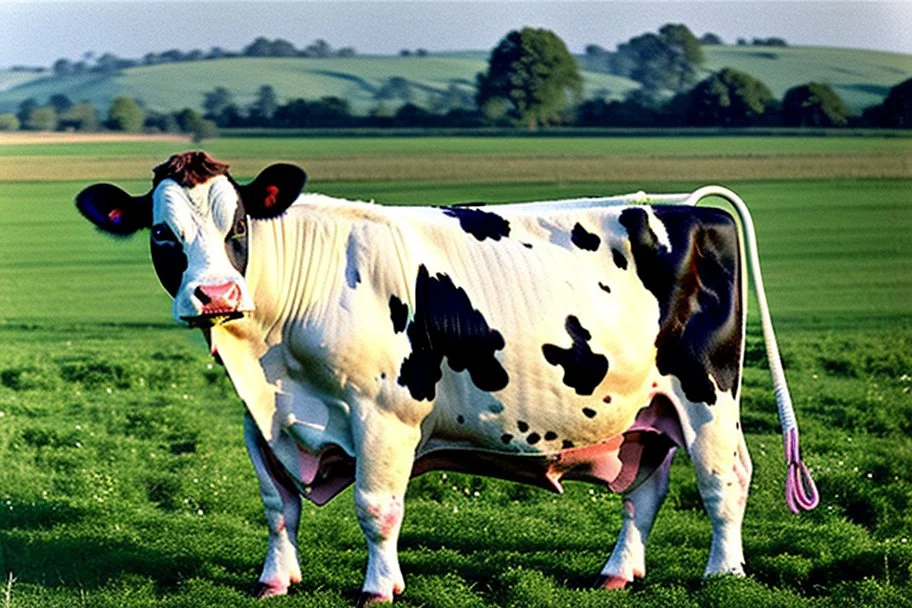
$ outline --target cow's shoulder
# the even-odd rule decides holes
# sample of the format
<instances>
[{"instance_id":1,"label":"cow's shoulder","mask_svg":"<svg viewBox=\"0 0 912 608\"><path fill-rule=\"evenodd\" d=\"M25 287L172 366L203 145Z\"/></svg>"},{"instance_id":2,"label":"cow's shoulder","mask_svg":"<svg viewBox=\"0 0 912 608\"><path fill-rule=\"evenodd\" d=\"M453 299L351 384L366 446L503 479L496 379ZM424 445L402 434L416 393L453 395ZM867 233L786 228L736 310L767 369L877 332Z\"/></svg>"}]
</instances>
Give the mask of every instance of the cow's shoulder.
<instances>
[{"instance_id":1,"label":"cow's shoulder","mask_svg":"<svg viewBox=\"0 0 912 608\"><path fill-rule=\"evenodd\" d=\"M643 284L657 299L660 309L660 330L657 340L657 366L662 373L675 375L680 381L689 400L711 403L716 401L715 390L736 391L739 383L743 334L743 310L738 226L730 214L720 209L676 206L658 206L650 209L632 207L621 211L619 222L626 229L637 274ZM666 242L657 235L657 230L664 230Z\"/></svg>"}]
</instances>

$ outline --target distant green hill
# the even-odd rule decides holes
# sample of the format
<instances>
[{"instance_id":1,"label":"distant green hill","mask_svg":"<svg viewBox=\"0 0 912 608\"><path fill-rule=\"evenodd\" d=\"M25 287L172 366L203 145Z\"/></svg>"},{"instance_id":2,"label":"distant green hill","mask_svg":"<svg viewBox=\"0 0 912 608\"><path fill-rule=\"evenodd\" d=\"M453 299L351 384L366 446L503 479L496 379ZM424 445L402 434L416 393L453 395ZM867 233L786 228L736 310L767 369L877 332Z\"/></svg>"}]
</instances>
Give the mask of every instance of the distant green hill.
<instances>
[{"instance_id":1,"label":"distant green hill","mask_svg":"<svg viewBox=\"0 0 912 608\"><path fill-rule=\"evenodd\" d=\"M92 74L62 77L37 74L26 80L21 73L0 73L0 111L11 111L23 100L32 97L42 103L53 94L63 92L75 101L88 100L105 109L116 95L126 95L142 100L148 108L170 110L201 106L204 93L220 85L231 91L237 104L246 105L253 101L258 88L265 84L272 85L281 100L297 98L315 99L324 96L336 96L348 99L355 113L366 113L381 103L375 96L388 79L397 76L409 81L415 104L428 105L433 95L444 93L451 85L468 90L474 87L475 75L486 68L485 58L459 54L422 57L392 57L370 56L347 58L236 58L220 60L165 64L128 69L119 74L107 76ZM635 82L611 75L585 72L585 95L601 93L619 97L638 86ZM403 100L389 100L386 104L395 109Z\"/></svg>"},{"instance_id":2,"label":"distant green hill","mask_svg":"<svg viewBox=\"0 0 912 608\"><path fill-rule=\"evenodd\" d=\"M858 112L868 106L881 103L891 87L912 76L912 55L842 48L725 46L704 46L707 71L716 71L726 66L743 71L764 82L779 100L790 87L812 81L830 84L851 110Z\"/></svg>"},{"instance_id":3,"label":"distant green hill","mask_svg":"<svg viewBox=\"0 0 912 608\"><path fill-rule=\"evenodd\" d=\"M419 57L365 56L347 58L238 58L137 67L112 75L91 74L62 77L47 73L0 72L0 112L15 110L22 100L32 97L42 104L54 93L64 93L74 101L91 101L100 108L107 108L115 96L126 95L142 100L150 109L169 110L201 106L204 93L220 86L227 88L240 105L249 105L260 85L271 84L282 101L299 97L310 99L331 95L348 99L354 112L364 114L382 103L391 109L401 104L402 100L380 101L375 97L389 78L399 76L409 81L415 104L430 105L434 96L442 93L452 86L466 90L472 87L477 73L486 67L486 52L469 52ZM779 98L789 87L811 81L830 82L854 112L883 100L890 87L912 75L912 55L858 50L802 47L704 46L707 58L706 72L727 66L747 72L764 81ZM583 72L586 96L600 95L618 98L639 85L631 80L602 73Z\"/></svg>"}]
</instances>

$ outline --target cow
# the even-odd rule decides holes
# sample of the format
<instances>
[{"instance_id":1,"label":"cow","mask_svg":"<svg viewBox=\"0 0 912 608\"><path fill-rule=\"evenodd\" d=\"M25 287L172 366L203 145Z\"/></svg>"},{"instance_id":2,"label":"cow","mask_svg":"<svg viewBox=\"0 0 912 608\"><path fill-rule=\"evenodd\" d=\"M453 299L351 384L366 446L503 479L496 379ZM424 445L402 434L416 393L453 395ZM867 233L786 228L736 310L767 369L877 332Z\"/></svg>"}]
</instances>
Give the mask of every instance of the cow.
<instances>
[{"instance_id":1,"label":"cow","mask_svg":"<svg viewBox=\"0 0 912 608\"><path fill-rule=\"evenodd\" d=\"M745 340L748 266L754 279L788 459L787 500L793 511L817 505L816 488L799 454L797 428L763 292L752 222L743 201L726 188L705 187L689 195L635 195L486 206L396 207L302 193L307 175L298 165L271 164L248 184L235 182L225 164L198 150L175 155L154 169L151 191L136 197L111 184L94 184L77 195L78 210L104 232L124 236L149 228L152 262L162 285L173 298L173 319L203 331L246 407L244 439L258 479L269 529L268 549L256 593L264 597L283 594L301 579L297 539L302 497L321 506L352 484L357 519L367 541L368 561L359 604L393 600L405 587L396 552L410 477L441 469L498 477L561 492L564 479L596 482L623 496L623 519L618 541L596 582L603 588L620 588L645 575L645 545L668 486L669 465L679 447L689 455L713 534L705 574L744 574L741 529L752 468L738 413ZM741 223L728 211L694 204L710 194L729 199Z\"/></svg>"}]
</instances>

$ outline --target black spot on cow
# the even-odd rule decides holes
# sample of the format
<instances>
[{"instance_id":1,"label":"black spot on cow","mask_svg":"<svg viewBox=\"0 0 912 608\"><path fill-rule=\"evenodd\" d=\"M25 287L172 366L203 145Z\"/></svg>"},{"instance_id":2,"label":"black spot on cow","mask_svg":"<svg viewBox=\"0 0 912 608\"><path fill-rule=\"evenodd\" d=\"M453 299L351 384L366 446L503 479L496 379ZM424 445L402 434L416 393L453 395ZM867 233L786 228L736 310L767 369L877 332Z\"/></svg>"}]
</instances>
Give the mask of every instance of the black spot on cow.
<instances>
[{"instance_id":1,"label":"black spot on cow","mask_svg":"<svg viewBox=\"0 0 912 608\"><path fill-rule=\"evenodd\" d=\"M526 421L517 421L517 428L519 432L524 433L528 431L529 427L528 423L524 422Z\"/></svg>"},{"instance_id":2,"label":"black spot on cow","mask_svg":"<svg viewBox=\"0 0 912 608\"><path fill-rule=\"evenodd\" d=\"M433 400L436 395L436 384L442 377L441 363L445 357L451 369L456 372L468 371L472 381L479 389L490 392L501 390L508 385L509 376L495 356L495 352L504 348L505 342L499 331L490 327L481 312L474 308L466 292L455 285L449 276L441 273L431 277L425 266L420 265L416 280L414 313L406 331L413 350L401 365L398 383L407 388L415 400Z\"/></svg>"},{"instance_id":3,"label":"black spot on cow","mask_svg":"<svg viewBox=\"0 0 912 608\"><path fill-rule=\"evenodd\" d=\"M656 340L658 369L663 374L672 374L680 380L685 396L692 401L713 404L717 400L711 377L721 391L736 390L740 376L740 354L743 337L741 330L741 274L737 225L729 214L717 209L668 206L654 208L655 215L665 226L671 245L670 249L661 244L649 225L647 213L641 208L626 208L618 219L627 231L638 276L644 285L657 299L660 309L660 329Z\"/></svg>"},{"instance_id":4,"label":"black spot on cow","mask_svg":"<svg viewBox=\"0 0 912 608\"><path fill-rule=\"evenodd\" d=\"M598 284L599 288L606 292L610 294L611 290L609 286L599 282Z\"/></svg>"},{"instance_id":5,"label":"black spot on cow","mask_svg":"<svg viewBox=\"0 0 912 608\"><path fill-rule=\"evenodd\" d=\"M594 418L597 414L597 413L594 409L590 408L586 407L588 408L583 408L582 411L585 416L589 418Z\"/></svg>"},{"instance_id":6,"label":"black spot on cow","mask_svg":"<svg viewBox=\"0 0 912 608\"><path fill-rule=\"evenodd\" d=\"M553 431L547 431L544 436L545 441L552 441L556 439L557 439L558 435Z\"/></svg>"},{"instance_id":7,"label":"black spot on cow","mask_svg":"<svg viewBox=\"0 0 912 608\"><path fill-rule=\"evenodd\" d=\"M607 404L609 404L612 402L612 398L610 395L603 397L603 402Z\"/></svg>"},{"instance_id":8,"label":"black spot on cow","mask_svg":"<svg viewBox=\"0 0 912 608\"><path fill-rule=\"evenodd\" d=\"M541 438L539 434L535 432L531 433L527 436L526 440L529 445L533 445L539 442Z\"/></svg>"},{"instance_id":9,"label":"black spot on cow","mask_svg":"<svg viewBox=\"0 0 912 608\"><path fill-rule=\"evenodd\" d=\"M573 441L569 440L563 440L562 443L562 448L565 449L570 449L574 447L574 445Z\"/></svg>"},{"instance_id":10,"label":"black spot on cow","mask_svg":"<svg viewBox=\"0 0 912 608\"><path fill-rule=\"evenodd\" d=\"M523 242L522 244L525 248L530 249L534 248L532 247L534 246L530 243Z\"/></svg>"},{"instance_id":11,"label":"black spot on cow","mask_svg":"<svg viewBox=\"0 0 912 608\"><path fill-rule=\"evenodd\" d=\"M395 334L405 331L407 324L408 310L408 306L404 303L395 295L391 295L389 301L390 315Z\"/></svg>"},{"instance_id":12,"label":"black spot on cow","mask_svg":"<svg viewBox=\"0 0 912 608\"><path fill-rule=\"evenodd\" d=\"M576 316L571 315L566 318L565 329L572 339L572 346L566 349L548 343L542 346L543 355L548 363L555 366L562 366L564 370L563 383L572 388L580 395L591 395L595 389L601 382L607 373L609 365L607 358L603 355L593 352L588 344L592 336L580 323Z\"/></svg>"},{"instance_id":13,"label":"black spot on cow","mask_svg":"<svg viewBox=\"0 0 912 608\"><path fill-rule=\"evenodd\" d=\"M509 444L512 441L513 437L511 434L503 434L501 437L501 441L505 444Z\"/></svg>"},{"instance_id":14,"label":"black spot on cow","mask_svg":"<svg viewBox=\"0 0 912 608\"><path fill-rule=\"evenodd\" d=\"M473 236L479 241L483 241L487 238L497 241L510 235L510 223L499 215L475 208L458 206L444 208L444 214L458 219L463 230Z\"/></svg>"},{"instance_id":15,"label":"black spot on cow","mask_svg":"<svg viewBox=\"0 0 912 608\"><path fill-rule=\"evenodd\" d=\"M498 403L494 403L488 406L488 410L492 413L498 414L503 412L504 411L504 407L502 404Z\"/></svg>"},{"instance_id":16,"label":"black spot on cow","mask_svg":"<svg viewBox=\"0 0 912 608\"><path fill-rule=\"evenodd\" d=\"M464 416L460 415L458 415L456 420L458 424L462 425L465 423L465 419Z\"/></svg>"},{"instance_id":17,"label":"black spot on cow","mask_svg":"<svg viewBox=\"0 0 912 608\"><path fill-rule=\"evenodd\" d=\"M595 234L589 232L578 223L576 223L571 233L571 242L579 248L588 251L597 251L600 245L601 239Z\"/></svg>"},{"instance_id":18,"label":"black spot on cow","mask_svg":"<svg viewBox=\"0 0 912 608\"><path fill-rule=\"evenodd\" d=\"M612 254L613 260L615 264L618 268L622 270L626 270L628 266L628 263L626 258L622 252L615 248L612 248Z\"/></svg>"}]
</instances>

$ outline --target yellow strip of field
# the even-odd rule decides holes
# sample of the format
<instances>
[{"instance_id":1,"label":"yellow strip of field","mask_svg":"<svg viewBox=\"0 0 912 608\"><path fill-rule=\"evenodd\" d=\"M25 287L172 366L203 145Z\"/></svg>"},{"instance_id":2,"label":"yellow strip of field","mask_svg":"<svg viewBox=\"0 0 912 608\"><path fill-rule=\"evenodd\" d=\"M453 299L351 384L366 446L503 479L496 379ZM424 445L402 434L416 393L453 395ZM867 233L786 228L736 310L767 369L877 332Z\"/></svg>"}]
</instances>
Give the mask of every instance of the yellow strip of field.
<instances>
[{"instance_id":1,"label":"yellow strip of field","mask_svg":"<svg viewBox=\"0 0 912 608\"><path fill-rule=\"evenodd\" d=\"M747 180L857 178L912 178L912 154L895 154L682 157L678 156L606 156L582 157L448 154L392 157L360 156L298 158L290 159L306 169L313 181L441 181L458 183L544 182L716 181ZM152 162L143 158L36 156L0 156L0 181L46 181L151 179ZM262 161L258 159L232 161L232 173L237 176L253 175L262 169Z\"/></svg>"}]
</instances>

